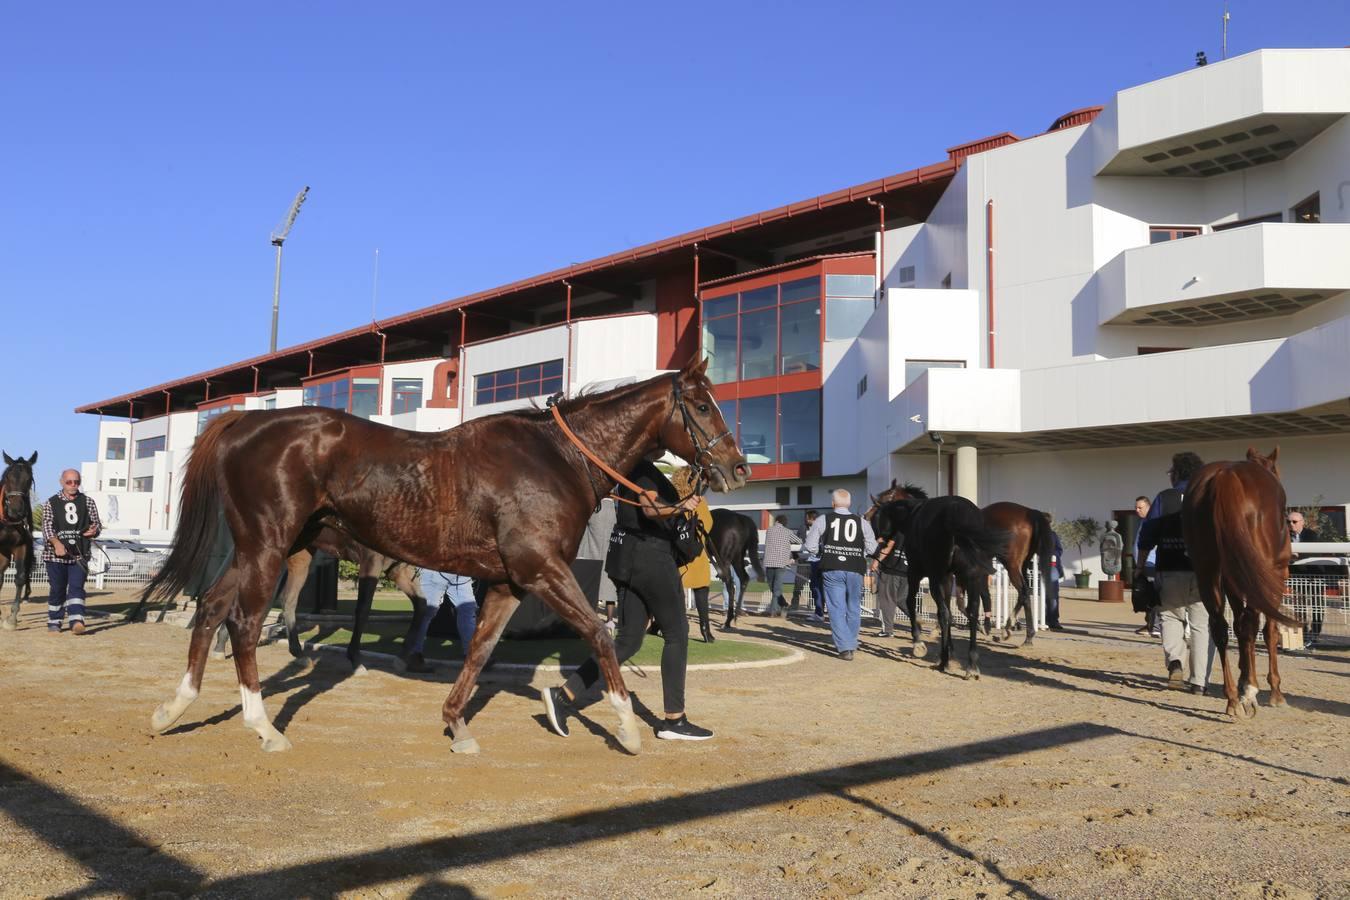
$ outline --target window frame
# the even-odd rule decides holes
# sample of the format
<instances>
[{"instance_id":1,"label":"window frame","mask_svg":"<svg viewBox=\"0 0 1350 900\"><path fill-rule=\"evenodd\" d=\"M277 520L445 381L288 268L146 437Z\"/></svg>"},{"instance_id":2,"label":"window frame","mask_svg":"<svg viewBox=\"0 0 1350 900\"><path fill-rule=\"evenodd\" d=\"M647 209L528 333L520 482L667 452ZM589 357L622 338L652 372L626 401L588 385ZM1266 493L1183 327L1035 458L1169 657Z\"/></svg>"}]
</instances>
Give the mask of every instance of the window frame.
<instances>
[{"instance_id":1,"label":"window frame","mask_svg":"<svg viewBox=\"0 0 1350 900\"><path fill-rule=\"evenodd\" d=\"M563 389L565 382L564 359L558 358L475 374L471 396L474 407L519 400L528 400L557 393ZM483 384L490 378L491 384ZM556 374L551 373L556 366Z\"/></svg>"},{"instance_id":2,"label":"window frame","mask_svg":"<svg viewBox=\"0 0 1350 900\"><path fill-rule=\"evenodd\" d=\"M128 439L125 437L110 437L106 439L104 461L125 461L127 453L127 445ZM121 446L118 455L113 455L113 447L115 442Z\"/></svg>"},{"instance_id":3,"label":"window frame","mask_svg":"<svg viewBox=\"0 0 1350 900\"><path fill-rule=\"evenodd\" d=\"M166 435L157 435L135 441L134 447L135 459L151 459L156 452L165 451L167 444ZM147 446L154 442L159 442L154 446Z\"/></svg>"}]
</instances>

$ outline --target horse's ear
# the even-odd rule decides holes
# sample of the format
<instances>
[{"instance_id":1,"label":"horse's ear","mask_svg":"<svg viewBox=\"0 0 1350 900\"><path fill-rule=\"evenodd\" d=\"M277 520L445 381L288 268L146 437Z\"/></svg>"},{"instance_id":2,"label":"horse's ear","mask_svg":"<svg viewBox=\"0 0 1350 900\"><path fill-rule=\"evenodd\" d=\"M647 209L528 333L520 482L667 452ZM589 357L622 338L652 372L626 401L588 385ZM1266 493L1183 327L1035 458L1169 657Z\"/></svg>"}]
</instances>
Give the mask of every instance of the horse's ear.
<instances>
[{"instance_id":1,"label":"horse's ear","mask_svg":"<svg viewBox=\"0 0 1350 900\"><path fill-rule=\"evenodd\" d=\"M893 478L891 484L891 489L893 489L897 488L898 484L898 479L894 478Z\"/></svg>"},{"instance_id":2,"label":"horse's ear","mask_svg":"<svg viewBox=\"0 0 1350 900\"><path fill-rule=\"evenodd\" d=\"M3 454L3 458L6 465L13 465L15 461L5 452Z\"/></svg>"},{"instance_id":3,"label":"horse's ear","mask_svg":"<svg viewBox=\"0 0 1350 900\"><path fill-rule=\"evenodd\" d=\"M34 465L38 458L38 452L34 451L28 460L30 467Z\"/></svg>"},{"instance_id":4,"label":"horse's ear","mask_svg":"<svg viewBox=\"0 0 1350 900\"><path fill-rule=\"evenodd\" d=\"M708 361L708 359L700 353L696 352L685 365L683 369L686 374L696 377L701 377L705 375Z\"/></svg>"},{"instance_id":5,"label":"horse's ear","mask_svg":"<svg viewBox=\"0 0 1350 900\"><path fill-rule=\"evenodd\" d=\"M1272 464L1278 463L1279 447L1277 444L1273 449L1269 455L1269 459Z\"/></svg>"},{"instance_id":6,"label":"horse's ear","mask_svg":"<svg viewBox=\"0 0 1350 900\"><path fill-rule=\"evenodd\" d=\"M1246 451L1246 460L1250 462L1255 462L1261 460L1261 455L1254 446L1249 446Z\"/></svg>"}]
</instances>

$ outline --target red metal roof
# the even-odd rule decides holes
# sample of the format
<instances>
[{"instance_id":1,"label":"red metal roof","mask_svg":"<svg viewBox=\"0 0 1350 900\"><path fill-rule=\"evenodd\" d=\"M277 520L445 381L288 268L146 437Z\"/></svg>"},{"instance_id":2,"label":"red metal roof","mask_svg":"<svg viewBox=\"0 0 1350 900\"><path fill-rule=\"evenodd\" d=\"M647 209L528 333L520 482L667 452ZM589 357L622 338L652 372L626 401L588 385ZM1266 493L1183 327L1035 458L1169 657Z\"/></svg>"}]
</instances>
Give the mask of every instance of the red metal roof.
<instances>
[{"instance_id":1,"label":"red metal roof","mask_svg":"<svg viewBox=\"0 0 1350 900\"><path fill-rule=\"evenodd\" d=\"M304 357L312 351L329 350L346 341L375 335L382 329L414 323L419 320L541 286L659 256L717 238L754 229L773 223L899 190L931 184L952 177L961 165L959 157L947 160L683 234L613 254L437 304L231 364L169 381L158 385L77 407L76 413L101 413L134 403L153 416L162 412L165 392L229 375L236 375L287 359Z\"/></svg>"}]
</instances>

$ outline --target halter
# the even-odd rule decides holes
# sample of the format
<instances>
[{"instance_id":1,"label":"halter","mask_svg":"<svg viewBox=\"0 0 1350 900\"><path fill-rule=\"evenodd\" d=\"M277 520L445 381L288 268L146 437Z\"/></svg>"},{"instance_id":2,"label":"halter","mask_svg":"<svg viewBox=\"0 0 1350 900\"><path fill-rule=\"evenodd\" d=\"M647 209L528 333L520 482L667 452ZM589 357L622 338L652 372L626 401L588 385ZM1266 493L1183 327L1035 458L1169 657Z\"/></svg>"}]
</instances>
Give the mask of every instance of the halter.
<instances>
[{"instance_id":1,"label":"halter","mask_svg":"<svg viewBox=\"0 0 1350 900\"><path fill-rule=\"evenodd\" d=\"M7 501L8 493L2 481L0 483L0 518L7 524L14 526L22 526L30 523L31 519L29 503L26 496L23 501L24 512L13 518L9 514Z\"/></svg>"},{"instance_id":2,"label":"halter","mask_svg":"<svg viewBox=\"0 0 1350 900\"><path fill-rule=\"evenodd\" d=\"M692 492L681 499L680 503L692 496L705 494L708 482L706 471L711 464L711 451L720 442L731 435L730 430L712 439L708 439L708 434L689 413L679 379L680 373L672 373L672 392L674 400L662 429L668 426L677 408L681 411L683 427L695 451L689 465L696 471ZM642 489L595 455L570 428L563 417L559 403L562 395L553 395L547 402L556 423L571 443L578 448L585 458L617 483L638 495L644 493ZM611 497L617 501L640 507L644 504L611 493Z\"/></svg>"}]
</instances>

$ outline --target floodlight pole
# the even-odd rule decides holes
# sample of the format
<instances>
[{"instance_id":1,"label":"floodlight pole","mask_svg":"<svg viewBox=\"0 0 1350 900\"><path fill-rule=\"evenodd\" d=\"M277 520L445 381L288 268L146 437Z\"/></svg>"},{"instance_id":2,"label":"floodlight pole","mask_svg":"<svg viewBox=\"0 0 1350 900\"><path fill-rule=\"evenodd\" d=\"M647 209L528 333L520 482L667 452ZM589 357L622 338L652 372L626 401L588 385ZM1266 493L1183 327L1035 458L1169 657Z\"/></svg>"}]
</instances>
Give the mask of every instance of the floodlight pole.
<instances>
[{"instance_id":1,"label":"floodlight pole","mask_svg":"<svg viewBox=\"0 0 1350 900\"><path fill-rule=\"evenodd\" d=\"M269 352L276 353L279 310L279 297L281 277L282 246L298 214L300 208L306 198L309 187L305 186L297 195L285 221L271 235L271 243L276 249L276 257L274 283L274 291Z\"/></svg>"}]
</instances>

